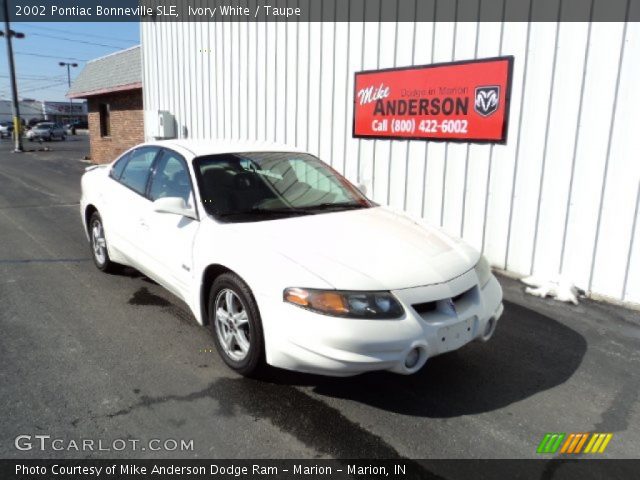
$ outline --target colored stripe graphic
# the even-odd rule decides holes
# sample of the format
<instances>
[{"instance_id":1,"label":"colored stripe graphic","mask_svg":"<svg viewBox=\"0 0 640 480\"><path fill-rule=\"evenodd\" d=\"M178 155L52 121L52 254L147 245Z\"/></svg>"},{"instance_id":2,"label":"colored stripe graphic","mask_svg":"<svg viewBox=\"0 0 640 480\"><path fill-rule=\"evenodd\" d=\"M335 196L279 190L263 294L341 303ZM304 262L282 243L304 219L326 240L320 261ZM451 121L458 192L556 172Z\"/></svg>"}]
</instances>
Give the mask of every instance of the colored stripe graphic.
<instances>
[{"instance_id":1,"label":"colored stripe graphic","mask_svg":"<svg viewBox=\"0 0 640 480\"><path fill-rule=\"evenodd\" d=\"M589 435L588 433L571 433L561 449L560 453L576 454L580 452Z\"/></svg>"},{"instance_id":2,"label":"colored stripe graphic","mask_svg":"<svg viewBox=\"0 0 640 480\"><path fill-rule=\"evenodd\" d=\"M584 453L604 453L609 443L612 438L612 433L594 433L591 438L586 448Z\"/></svg>"},{"instance_id":3,"label":"colored stripe graphic","mask_svg":"<svg viewBox=\"0 0 640 480\"><path fill-rule=\"evenodd\" d=\"M613 433L568 433L570 434L550 432L545 434L537 449L537 454L555 454L560 449L559 454L604 453L613 436Z\"/></svg>"},{"instance_id":4,"label":"colored stripe graphic","mask_svg":"<svg viewBox=\"0 0 640 480\"><path fill-rule=\"evenodd\" d=\"M560 445L566 434L564 433L547 433L539 445L536 453L552 454L556 452Z\"/></svg>"}]
</instances>

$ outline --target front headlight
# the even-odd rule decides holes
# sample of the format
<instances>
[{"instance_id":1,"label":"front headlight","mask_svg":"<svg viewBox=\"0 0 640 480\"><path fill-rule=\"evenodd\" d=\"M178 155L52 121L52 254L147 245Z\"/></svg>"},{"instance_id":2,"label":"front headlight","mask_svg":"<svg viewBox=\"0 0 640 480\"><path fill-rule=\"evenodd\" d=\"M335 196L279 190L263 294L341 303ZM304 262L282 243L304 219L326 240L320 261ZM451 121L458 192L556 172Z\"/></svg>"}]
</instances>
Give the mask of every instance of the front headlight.
<instances>
[{"instance_id":1,"label":"front headlight","mask_svg":"<svg viewBox=\"0 0 640 480\"><path fill-rule=\"evenodd\" d=\"M491 269L489 264L485 257L481 255L480 259L474 268L477 275L479 279L480 286L483 287L486 285L490 278L491 274Z\"/></svg>"},{"instance_id":2,"label":"front headlight","mask_svg":"<svg viewBox=\"0 0 640 480\"><path fill-rule=\"evenodd\" d=\"M287 288L284 292L284 301L322 314L341 317L369 319L393 319L401 317L404 313L403 307L390 292L370 292L325 290L298 288Z\"/></svg>"}]
</instances>

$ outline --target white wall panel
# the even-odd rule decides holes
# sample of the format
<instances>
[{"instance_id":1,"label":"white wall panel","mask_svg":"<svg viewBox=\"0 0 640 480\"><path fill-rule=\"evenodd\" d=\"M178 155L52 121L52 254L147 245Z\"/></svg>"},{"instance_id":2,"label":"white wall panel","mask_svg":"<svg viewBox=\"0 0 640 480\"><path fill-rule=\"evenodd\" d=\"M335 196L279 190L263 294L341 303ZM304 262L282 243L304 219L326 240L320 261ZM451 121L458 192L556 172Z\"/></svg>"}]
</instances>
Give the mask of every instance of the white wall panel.
<instances>
[{"instance_id":1,"label":"white wall panel","mask_svg":"<svg viewBox=\"0 0 640 480\"><path fill-rule=\"evenodd\" d=\"M358 155L359 151L358 147L360 142L351 138L353 122L353 100L354 78L353 72L362 70L363 66L364 51L363 44L365 28L362 22L350 23L349 28L348 42L346 46L348 57L348 70L345 74L348 80L344 109L346 110L346 122L344 134L346 143L344 159L344 174L353 181L357 183L360 181ZM358 5L354 2L351 7L360 11L364 8L364 4Z\"/></svg>"},{"instance_id":2,"label":"white wall panel","mask_svg":"<svg viewBox=\"0 0 640 480\"><path fill-rule=\"evenodd\" d=\"M443 205L448 148L448 144L437 142L428 142L427 147L427 166L425 190L424 218L433 223L439 225L443 225ZM436 22L434 28L432 63L448 62L454 59L455 24L451 22ZM439 9L442 4L438 1Z\"/></svg>"},{"instance_id":3,"label":"white wall panel","mask_svg":"<svg viewBox=\"0 0 640 480\"><path fill-rule=\"evenodd\" d=\"M560 25L557 47L557 56L554 89L551 104L551 114L546 134L547 144L544 161L545 167L542 177L542 190L540 196L539 224L536 233L535 254L533 270L542 276L553 276L559 272L562 253L562 246L571 178L573 174L572 168L580 107L584 100L581 87L584 76L584 67L589 25L582 23L564 23Z\"/></svg>"},{"instance_id":4,"label":"white wall panel","mask_svg":"<svg viewBox=\"0 0 640 480\"><path fill-rule=\"evenodd\" d=\"M428 162L427 151L427 142L409 142L408 147L409 153L409 157L406 199L406 210L418 217L422 216L424 211L425 197L426 174ZM412 51L414 58L413 63L417 65L424 65L432 63L433 53L433 43L435 28L435 23L431 22L420 22L415 25L414 47ZM432 12L435 5L435 1L425 1L423 2L418 2L418 8L430 12Z\"/></svg>"},{"instance_id":5,"label":"white wall panel","mask_svg":"<svg viewBox=\"0 0 640 480\"><path fill-rule=\"evenodd\" d=\"M466 183L465 178L467 173L468 145L459 143L447 144L447 151L446 174L444 180L443 205L443 225L448 231L453 232L458 236L462 237L462 226ZM462 60L475 58L476 42L478 23L474 22L461 22L454 25L454 51L453 60ZM466 5L471 11L476 11L479 3L474 0L469 0Z\"/></svg>"},{"instance_id":6,"label":"white wall panel","mask_svg":"<svg viewBox=\"0 0 640 480\"><path fill-rule=\"evenodd\" d=\"M524 98L519 148L516 152L517 168L509 228L510 232L507 259L507 269L529 273L535 232L535 220L539 190L539 182L542 172L543 154L550 97L554 80L554 52L556 44L557 23L536 23L531 25L530 38L530 45L540 45L540 48L530 48L528 56L528 74Z\"/></svg>"},{"instance_id":7,"label":"white wall panel","mask_svg":"<svg viewBox=\"0 0 640 480\"><path fill-rule=\"evenodd\" d=\"M531 25L524 23L505 23L503 34L503 53L514 56L514 62L507 145L495 145L491 153L492 167L488 187L488 201L484 237L485 253L493 264L502 268L506 267L507 246L509 237L509 221L513 196L513 181L515 177L517 154L522 137L521 133L522 111L525 97L523 93L527 84L526 79L529 70L526 52L529 48Z\"/></svg>"},{"instance_id":8,"label":"white wall panel","mask_svg":"<svg viewBox=\"0 0 640 480\"><path fill-rule=\"evenodd\" d=\"M463 196L462 218L460 228L463 238L479 250L483 250L483 235L486 216L485 210L488 206L488 183L492 161L492 152L494 147L486 145L470 145L465 162L466 173L465 178L465 190ZM477 37L474 58L493 57L501 54L501 40L503 36L503 24L498 22L483 22L478 25L476 33Z\"/></svg>"},{"instance_id":9,"label":"white wall panel","mask_svg":"<svg viewBox=\"0 0 640 480\"><path fill-rule=\"evenodd\" d=\"M632 302L640 302L640 222L637 215L640 184L640 142L635 115L640 108L640 25L617 23L562 23L442 22L416 23L340 22L312 23L142 23L144 100L148 120L159 110L170 110L175 116L180 138L253 138L295 144L321 156L355 183L365 183L373 200L421 216L482 249L493 264L520 273L553 277L560 274L593 292ZM361 140L352 138L354 73L363 70L497 56L513 55L515 59L507 145L476 145L415 141ZM417 0L414 7L442 18L460 8L477 11L479 15L502 0L460 0L456 2ZM280 0L279 5L299 5L332 15L339 0ZM350 1L351 13L387 8L378 0Z\"/></svg>"},{"instance_id":10,"label":"white wall panel","mask_svg":"<svg viewBox=\"0 0 640 480\"><path fill-rule=\"evenodd\" d=\"M362 53L363 57L362 70L369 70L378 68L380 62L379 58L380 46L379 42L381 23L367 22L364 25L363 51ZM373 194L374 152L376 141L367 141L360 139L354 139L358 144L358 173L360 182L366 186L370 196ZM368 7L377 2L367 2Z\"/></svg>"},{"instance_id":11,"label":"white wall panel","mask_svg":"<svg viewBox=\"0 0 640 480\"><path fill-rule=\"evenodd\" d=\"M609 156L609 167L603 200L601 225L595 259L592 290L614 297L623 295L625 277L627 266L632 270L640 270L639 257L631 259L636 262L628 264L628 260L634 219L637 215L636 204L640 175L640 139L635 122L630 121L640 109L640 92L638 88L640 75L640 25L636 24L628 26L622 61L620 68L618 98L612 126Z\"/></svg>"},{"instance_id":12,"label":"white wall panel","mask_svg":"<svg viewBox=\"0 0 640 480\"><path fill-rule=\"evenodd\" d=\"M608 139L615 96L622 30L623 24L594 23L592 27L585 86L583 112L578 141L574 185L569 216L563 274L585 288L589 288L591 270L599 210L599 202L606 168Z\"/></svg>"}]
</instances>

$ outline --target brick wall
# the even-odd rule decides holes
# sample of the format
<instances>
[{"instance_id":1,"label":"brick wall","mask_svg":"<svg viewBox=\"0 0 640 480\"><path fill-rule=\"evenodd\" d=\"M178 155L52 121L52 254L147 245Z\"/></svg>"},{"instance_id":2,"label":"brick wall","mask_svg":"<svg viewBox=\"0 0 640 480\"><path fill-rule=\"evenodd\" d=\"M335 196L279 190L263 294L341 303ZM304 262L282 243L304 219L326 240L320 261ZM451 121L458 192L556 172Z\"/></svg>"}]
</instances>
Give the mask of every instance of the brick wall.
<instances>
[{"instance_id":1,"label":"brick wall","mask_svg":"<svg viewBox=\"0 0 640 480\"><path fill-rule=\"evenodd\" d=\"M142 97L142 89L110 93L88 98L88 118L90 138L90 155L93 163L109 163L126 150L144 141L144 131ZM101 138L99 107L100 103L108 103L110 107L110 136Z\"/></svg>"}]
</instances>

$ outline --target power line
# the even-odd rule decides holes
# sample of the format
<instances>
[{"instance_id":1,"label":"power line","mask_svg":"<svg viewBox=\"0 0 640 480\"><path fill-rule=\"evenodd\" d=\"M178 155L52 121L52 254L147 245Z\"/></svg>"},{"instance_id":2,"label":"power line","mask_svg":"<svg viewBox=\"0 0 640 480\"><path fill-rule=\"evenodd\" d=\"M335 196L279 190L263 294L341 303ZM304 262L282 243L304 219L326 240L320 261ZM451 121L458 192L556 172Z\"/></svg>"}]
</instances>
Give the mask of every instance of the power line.
<instances>
[{"instance_id":1,"label":"power line","mask_svg":"<svg viewBox=\"0 0 640 480\"><path fill-rule=\"evenodd\" d=\"M22 25L32 28L37 28L42 30L46 30L55 32L64 33L68 35L76 36L89 37L99 38L113 41L126 43L133 42L138 42L139 44L139 39L120 39L113 37L94 34L84 33L76 33L65 30L48 27L26 23Z\"/></svg>"},{"instance_id":2,"label":"power line","mask_svg":"<svg viewBox=\"0 0 640 480\"><path fill-rule=\"evenodd\" d=\"M25 80L35 80L33 81L42 80L56 80L60 79L60 80L64 79L64 75L44 76L46 75L31 75L25 74L23 75L18 75L19 78ZM10 78L10 76L8 75L0 74L0 78Z\"/></svg>"},{"instance_id":3,"label":"power line","mask_svg":"<svg viewBox=\"0 0 640 480\"><path fill-rule=\"evenodd\" d=\"M35 81L29 81L26 83L21 81L20 84L20 89L18 90L22 91L26 89L37 88L43 86L52 82L61 82L64 80L62 79L52 79L47 82L45 81L37 81L37 83L32 83Z\"/></svg>"},{"instance_id":4,"label":"power line","mask_svg":"<svg viewBox=\"0 0 640 480\"><path fill-rule=\"evenodd\" d=\"M26 52L15 52L16 55L23 55L39 57L46 58L54 58L59 60L62 59L77 61L83 62L87 62L89 60L84 59L80 59L71 57L55 56L39 54L32 53Z\"/></svg>"},{"instance_id":5,"label":"power line","mask_svg":"<svg viewBox=\"0 0 640 480\"><path fill-rule=\"evenodd\" d=\"M54 87L65 85L68 83L66 81L62 81L44 86L37 87L24 89L21 89L20 93L22 94L26 92L30 92L39 90L48 89Z\"/></svg>"},{"instance_id":6,"label":"power line","mask_svg":"<svg viewBox=\"0 0 640 480\"><path fill-rule=\"evenodd\" d=\"M124 46L119 46L107 44L92 42L81 40L63 37L52 35L36 33L30 33L30 36L36 36L55 39L75 43L86 44L88 45L97 46L105 48L109 48L122 49Z\"/></svg>"}]
</instances>

